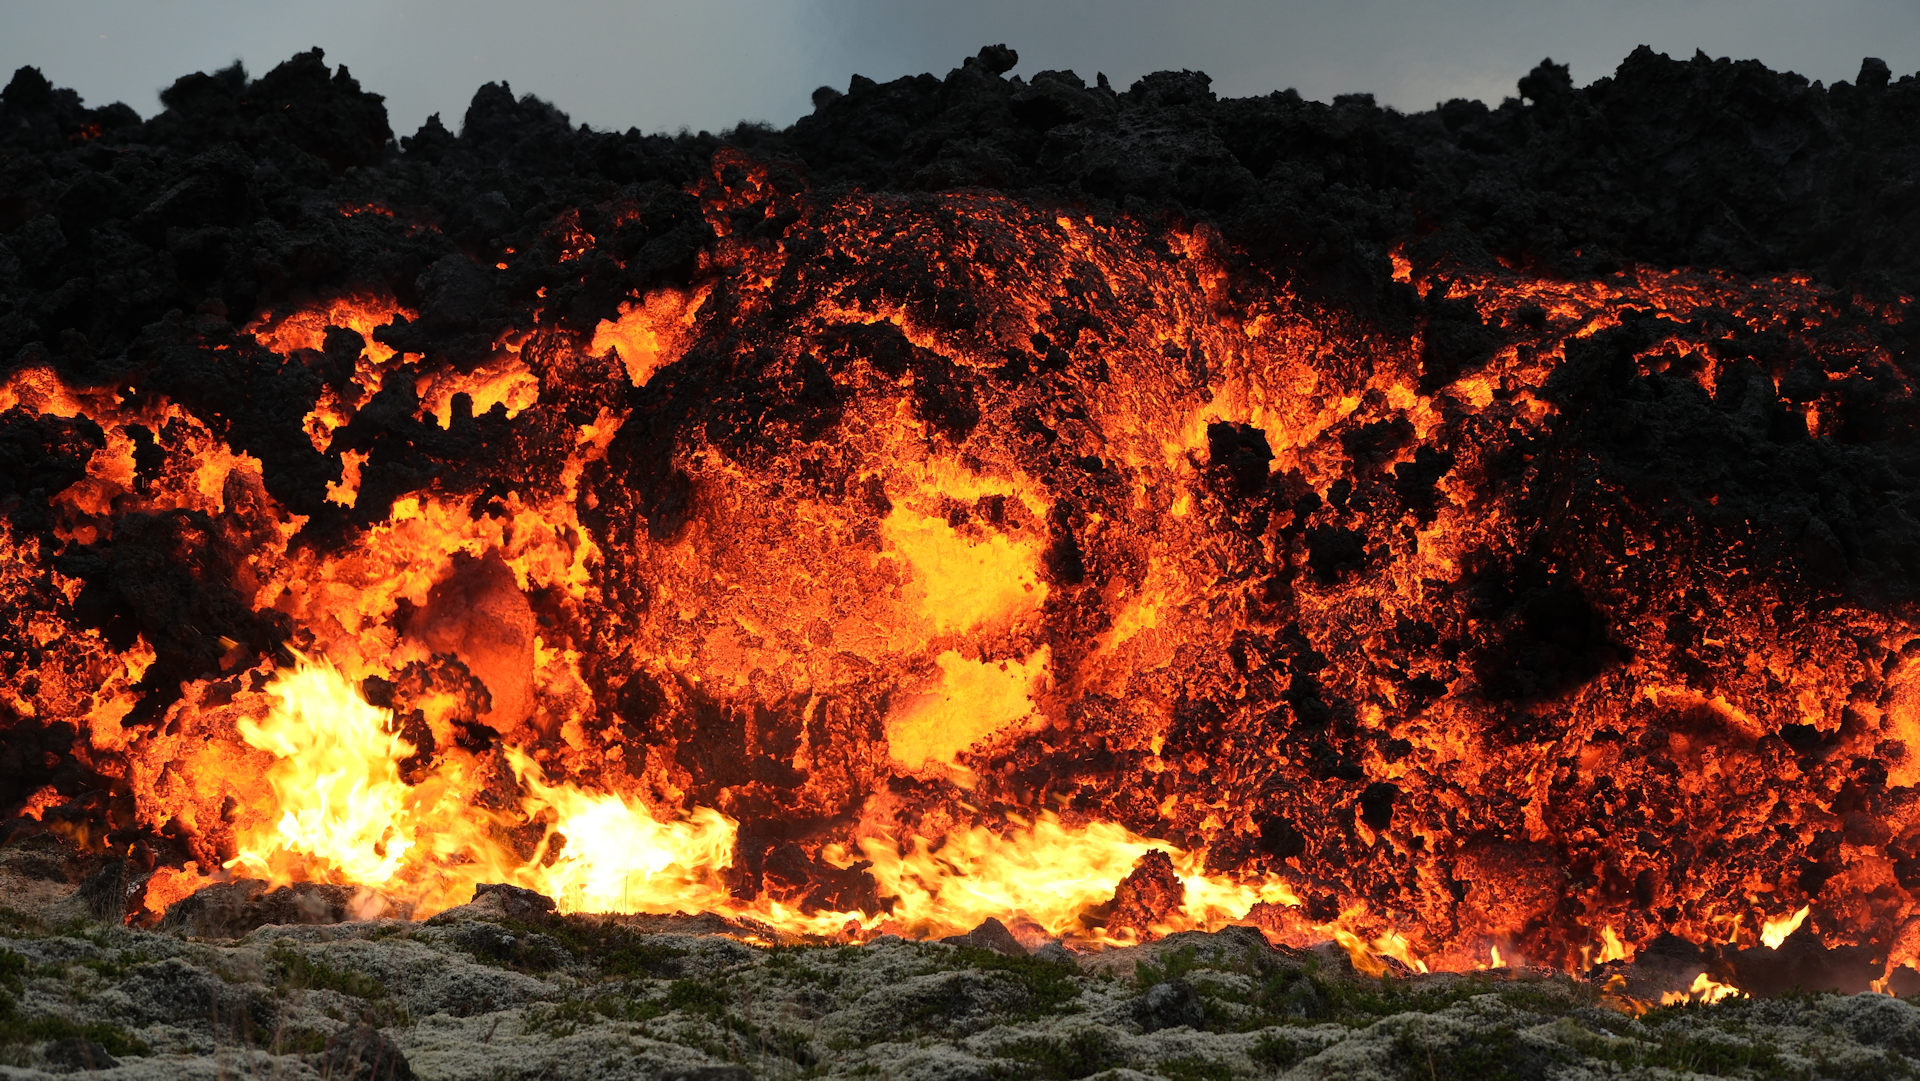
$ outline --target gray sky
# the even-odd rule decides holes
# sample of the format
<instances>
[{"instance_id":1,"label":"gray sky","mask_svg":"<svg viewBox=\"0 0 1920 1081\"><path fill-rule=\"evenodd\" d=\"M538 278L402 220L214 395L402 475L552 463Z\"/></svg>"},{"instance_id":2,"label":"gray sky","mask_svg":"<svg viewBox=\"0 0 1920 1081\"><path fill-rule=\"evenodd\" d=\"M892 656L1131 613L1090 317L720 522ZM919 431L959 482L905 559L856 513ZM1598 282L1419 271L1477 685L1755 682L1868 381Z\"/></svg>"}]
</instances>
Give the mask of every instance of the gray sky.
<instances>
[{"instance_id":1,"label":"gray sky","mask_svg":"<svg viewBox=\"0 0 1920 1081\"><path fill-rule=\"evenodd\" d=\"M1217 93L1238 96L1291 87L1314 99L1363 90L1396 107L1420 110L1451 96L1497 101L1544 55L1569 64L1580 85L1608 73L1641 42L1670 54L1750 57L1827 82L1853 78L1863 55L1881 56L1898 76L1920 69L1920 0L1347 0L1312 4L1287 0L979 0L938 4L921 0L702 0L686 3L598 0L0 0L0 76L28 63L96 105L121 99L146 116L157 110L157 91L183 72L220 68L237 58L258 75L294 52L317 44L387 102L395 132L408 135L433 111L455 129L476 86L505 78L517 93L535 93L596 128L720 129L746 118L784 125L810 110L809 93L821 84L843 88L852 72L879 79L926 71L942 74L985 43L1005 41L1022 54L1017 74L1070 67L1089 79L1102 70L1121 88L1148 71L1185 67L1210 72Z\"/></svg>"}]
</instances>

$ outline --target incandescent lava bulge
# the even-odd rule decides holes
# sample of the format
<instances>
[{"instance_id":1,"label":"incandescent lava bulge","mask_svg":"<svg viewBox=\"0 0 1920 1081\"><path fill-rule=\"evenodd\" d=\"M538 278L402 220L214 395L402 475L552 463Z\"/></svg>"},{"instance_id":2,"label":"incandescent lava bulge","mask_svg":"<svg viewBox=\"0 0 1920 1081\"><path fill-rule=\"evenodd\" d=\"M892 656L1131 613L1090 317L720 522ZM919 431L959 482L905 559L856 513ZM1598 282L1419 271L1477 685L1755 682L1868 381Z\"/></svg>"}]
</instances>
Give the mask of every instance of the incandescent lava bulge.
<instances>
[{"instance_id":1,"label":"incandescent lava bulge","mask_svg":"<svg viewBox=\"0 0 1920 1081\"><path fill-rule=\"evenodd\" d=\"M686 282L633 292L588 334L548 311L545 286L511 309L465 312L478 280L529 259L556 284L606 252L588 227L642 212L613 202L559 213L536 251L449 256L422 276L422 301L362 290L269 307L237 334L219 320L176 320L164 378L95 386L22 365L0 387L5 438L43 448L0 525L8 659L0 690L8 753L34 765L0 789L10 812L92 830L160 861L138 902L148 917L207 882L233 877L362 885L414 916L465 902L484 881L540 888L572 912L717 911L788 933L952 935L994 915L1023 935L1113 943L1244 920L1293 945L1338 938L1364 962L1465 970L1503 957L1574 969L1661 937L1750 947L1796 918L1828 946L1862 946L1893 969L1920 954L1920 633L1912 540L1864 509L1900 486L1880 448L1912 437L1909 300L1877 303L1799 278L1627 266L1584 279L1450 263L1410 240L1390 261L1402 317L1310 290L1208 226L979 191L907 194L814 188L796 168L723 146L694 184L703 237ZM338 213L419 230L400 209L354 205ZM265 371L301 392L255 390Z\"/></svg>"}]
</instances>

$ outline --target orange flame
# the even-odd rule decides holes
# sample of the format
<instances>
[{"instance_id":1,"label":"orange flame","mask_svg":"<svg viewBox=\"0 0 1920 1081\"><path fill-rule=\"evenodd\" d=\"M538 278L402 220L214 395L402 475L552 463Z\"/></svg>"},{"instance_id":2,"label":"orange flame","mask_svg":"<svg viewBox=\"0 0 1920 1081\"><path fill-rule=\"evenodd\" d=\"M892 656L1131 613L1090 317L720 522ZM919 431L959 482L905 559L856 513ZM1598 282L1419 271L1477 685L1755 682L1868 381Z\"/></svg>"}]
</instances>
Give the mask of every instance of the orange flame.
<instances>
[{"instance_id":1,"label":"orange flame","mask_svg":"<svg viewBox=\"0 0 1920 1081\"><path fill-rule=\"evenodd\" d=\"M1188 852L1162 841L1142 837L1113 822L1094 822L1072 827L1049 811L1002 834L981 826L954 830L935 842L916 836L904 846L882 836L863 839L859 846L883 895L898 897L891 922L903 931L924 936L966 932L988 917L1033 924L1052 937L1082 937L1109 944L1133 942L1131 935L1088 931L1081 921L1088 910L1108 900L1139 859L1156 848L1167 853L1184 888L1183 900L1165 924L1152 928L1155 934L1214 928L1239 920L1258 902L1294 906L1301 903L1288 886L1272 877L1253 883L1239 883L1203 873L1204 852ZM844 852L829 848L829 858L845 867L853 862Z\"/></svg>"},{"instance_id":2,"label":"orange flame","mask_svg":"<svg viewBox=\"0 0 1920 1081\"><path fill-rule=\"evenodd\" d=\"M253 831L241 841L239 854L226 866L271 878L284 876L297 868L330 881L336 874L346 881L380 883L396 878L415 842L408 826L410 791L400 780L397 763L415 750L388 728L389 717L362 700L331 667L302 665L279 676L267 689L279 703L262 722L242 717L237 726L247 744L270 752L278 761L265 772L281 813L271 827Z\"/></svg>"},{"instance_id":3,"label":"orange flame","mask_svg":"<svg viewBox=\"0 0 1920 1081\"><path fill-rule=\"evenodd\" d=\"M1698 974L1688 990L1663 992L1660 1004L1664 1006L1678 1005L1690 1003L1712 1004L1733 996L1744 996L1745 992L1734 986L1713 980L1704 971Z\"/></svg>"},{"instance_id":4,"label":"orange flame","mask_svg":"<svg viewBox=\"0 0 1920 1081\"><path fill-rule=\"evenodd\" d=\"M264 772L271 809L241 833L228 871L280 883L305 880L376 887L423 916L463 901L480 882L506 882L543 892L567 912L707 911L768 921L792 930L863 935L884 928L922 935L961 934L991 916L1030 926L1049 936L1121 945L1134 936L1091 929L1084 917L1111 896L1142 856L1157 849L1168 854L1183 889L1181 901L1151 933L1217 928L1242 919L1257 904L1298 906L1294 892L1275 876L1245 883L1205 873L1205 850L1189 851L1103 821L1072 826L1049 812L1002 834L978 825L932 840L869 836L859 845L883 896L896 899L888 916L856 912L797 913L775 901L735 899L720 876L732 863L737 823L711 808L696 808L679 820L664 820L634 798L551 782L527 753L510 747L506 759L525 792L521 807L545 832L532 854L519 858L500 837L506 819L473 808L473 772L459 754L449 754L417 785L402 780L400 765L416 748L394 730L392 714L369 704L336 668L302 660L266 686L273 704L266 717L236 722L244 741L276 759ZM1390 933L1371 943L1355 942L1360 956L1385 955L1424 972L1404 938ZM147 897L155 910L185 894L171 878ZM826 857L844 867L854 862L845 849L829 847Z\"/></svg>"},{"instance_id":5,"label":"orange flame","mask_svg":"<svg viewBox=\"0 0 1920 1081\"><path fill-rule=\"evenodd\" d=\"M295 641L340 670L304 664L259 692L229 683L257 647L224 640L216 675L193 681L162 727L123 724L154 645L114 646L69 612L83 583L53 574L51 549L0 520L0 591L45 657L26 680L0 679L0 705L24 718L79 718L105 777L122 768L146 826L187 837L201 868L380 888L421 915L465 901L475 883L505 881L550 893L568 911L668 911L677 907L759 919L787 931L918 934L966 931L988 915L1019 932L1120 943L1189 928L1212 928L1297 901L1275 875L1228 878L1210 866L1292 867L1316 879L1316 899L1348 907L1333 924L1266 911L1255 918L1270 935L1340 940L1362 971L1631 957L1614 927L1738 945L1752 899L1775 887L1778 863L1753 844L1831 793L1796 787L1792 800L1756 794L1789 776L1774 733L1790 723L1861 745L1920 746L1920 661L1906 652L1913 620L1848 607L1779 628L1754 617L1795 595L1698 589L1701 646L1725 654L1711 687L1648 653L1568 705L1575 725L1558 744L1481 740L1498 714L1477 703L1459 665L1417 678L1442 696L1410 707L1404 635L1484 638L1470 611L1444 602L1475 559L1521 537L1458 422L1537 429L1558 407L1538 391L1579 340L1636 319L1655 339L1636 346L1630 364L1712 390L1729 361L1713 346L1720 325L1792 331L1869 310L1817 291L1803 278L1752 282L1700 271L1627 270L1595 282L1536 279L1505 270L1416 271L1403 251L1391 254L1392 276L1470 303L1512 340L1479 365L1436 388L1417 370L1421 346L1228 272L1215 233L1152 235L1143 226L1039 217L983 194L940 199L952 222L938 268L983 306L973 327L935 319L889 290L832 290L790 312L775 285L800 268L779 245L732 236L725 195L708 204L725 252L703 258L699 283L622 304L589 338L540 314L503 333L484 364L397 356L370 336L404 312L394 298L349 296L248 327L291 364L322 347L330 325L368 339L349 383L333 370L304 432L341 470L325 497L348 508L359 500L363 471L392 510L339 545L294 543L304 520L275 504L262 461L149 388L69 388L44 367L0 382L0 411L87 417L101 425L84 477L49 498L61 542L110 541L131 511L204 514L210 550L232 556L238 600L291 622ZM1086 431L1039 430L1112 491L1091 502L1033 460L1001 452L1022 436L985 403L973 438L932 423L933 408L865 359L834 374L847 475L816 491L812 465L742 459L711 436L674 451L681 540L629 536L639 514L619 484L656 420L607 386L662 389L726 322L766 317L810 338L853 330L954 361L957 370L1105 356L1075 422ZM1200 739L1164 723L1183 680L1286 686L1295 662L1257 649L1236 658L1227 644L1272 639L1266 587L1248 591L1244 571L1313 566L1311 521L1354 524L1379 547L1363 585L1296 589L1290 619L1332 669L1325 678L1364 729L1393 729L1397 748L1352 763L1364 775L1307 787L1303 804L1363 782L1398 791L1388 824L1323 822L1297 857L1257 849L1270 822L1262 793L1306 782L1298 759L1266 754L1275 729L1245 714ZM608 699L628 674L656 679L666 698L698 696L747 721L740 741L725 743L790 780L756 813L825 822L858 811L866 824L842 845L803 853L846 870L863 860L887 911L804 911L770 898L735 898L735 823L720 811L763 805L737 785L680 761ZM333 446L333 436L389 377L410 379L419 419L453 426L458 397L517 425L497 486L392 489L400 475L365 445ZM1645 797L1682 827L1725 837L1736 856L1711 876L1643 879L1657 903L1610 891L1581 899L1548 870L1565 859L1597 860L1599 883L1659 869L1622 825L1644 797L1610 783L1664 760ZM1089 765L1080 813L948 827L963 791L1001 798L1035 789L1014 771L1058 757L1063 736L1103 741L1127 766ZM1212 488L1210 424L1257 429L1271 454L1240 483L1268 483L1266 529L1226 539L1211 524L1233 509ZM488 707L437 690L413 700L434 736L431 757L354 684L453 654L444 669L485 687ZM910 249L904 206L850 196L818 235L851 263L888 267ZM1832 388L1805 405L1809 430L1845 433L1842 369L1912 394L1876 331L1819 340ZM1871 844L1850 855L1822 910L1834 928L1866 934L1896 882ZM1430 518L1376 518L1417 443L1461 456ZM1106 926L1099 911L1141 859L1164 852L1177 883L1161 876L1155 913ZM1098 326L1073 350L1049 284L1104 281ZM1875 732L1840 717L1867 670L1884 674ZM1622 648L1663 642L1659 606L1624 611ZM1506 792L1525 795L1484 844L1458 830ZM451 717L472 704L502 751L463 751ZM885 820L858 800L894 780L923 787ZM595 243L577 213L557 218L551 237L571 260ZM1154 815L1186 848L1083 814ZM170 871L147 890L150 908L185 895L206 876ZM1070 589L1057 560L1085 544L1088 581ZM1920 781L1920 754L1888 760L1888 785ZM1776 947L1808 917L1765 920L1760 939ZM1073 707L1097 695L1113 712L1093 729ZM1612 919L1584 949L1561 933ZM1667 534L1630 529L1630 559ZM35 795L27 813L50 809L57 794Z\"/></svg>"},{"instance_id":6,"label":"orange flame","mask_svg":"<svg viewBox=\"0 0 1920 1081\"><path fill-rule=\"evenodd\" d=\"M1771 949L1779 949L1786 939L1804 924L1810 913L1810 906L1804 906L1793 914L1765 921L1761 935L1762 943Z\"/></svg>"},{"instance_id":7,"label":"orange flame","mask_svg":"<svg viewBox=\"0 0 1920 1081\"><path fill-rule=\"evenodd\" d=\"M1601 935L1602 947L1597 962L1603 964L1614 961L1630 960L1633 951L1620 938L1610 925L1603 928Z\"/></svg>"},{"instance_id":8,"label":"orange flame","mask_svg":"<svg viewBox=\"0 0 1920 1081\"><path fill-rule=\"evenodd\" d=\"M709 808L696 808L685 820L661 823L639 802L613 794L591 794L568 784L549 785L537 764L521 752L511 751L508 758L518 778L530 789L523 806L537 817L550 817L549 834L529 866L519 869L522 883L553 898L562 912L638 912L728 908L730 900L718 873L731 865L737 822Z\"/></svg>"}]
</instances>

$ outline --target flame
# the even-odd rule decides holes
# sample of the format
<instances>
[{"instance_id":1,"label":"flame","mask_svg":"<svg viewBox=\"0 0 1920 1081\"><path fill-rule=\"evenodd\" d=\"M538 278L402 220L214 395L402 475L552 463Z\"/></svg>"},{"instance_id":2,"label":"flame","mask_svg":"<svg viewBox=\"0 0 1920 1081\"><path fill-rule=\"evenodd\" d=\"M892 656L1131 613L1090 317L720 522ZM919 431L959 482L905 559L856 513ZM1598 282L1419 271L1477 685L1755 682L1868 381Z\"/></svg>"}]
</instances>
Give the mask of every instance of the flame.
<instances>
[{"instance_id":1,"label":"flame","mask_svg":"<svg viewBox=\"0 0 1920 1081\"><path fill-rule=\"evenodd\" d=\"M44 785L29 796L19 811L21 816L39 821L46 810L62 802L62 798L55 787L51 785Z\"/></svg>"},{"instance_id":2,"label":"flame","mask_svg":"<svg viewBox=\"0 0 1920 1081\"><path fill-rule=\"evenodd\" d=\"M1632 951L1619 937L1609 924L1604 927L1601 933L1602 944L1597 963L1601 964L1630 959Z\"/></svg>"},{"instance_id":3,"label":"flame","mask_svg":"<svg viewBox=\"0 0 1920 1081\"><path fill-rule=\"evenodd\" d=\"M523 753L513 750L508 757L516 775L529 791L522 804L531 816L548 820L548 837L532 860L513 877L554 899L562 912L630 913L715 910L733 907L719 873L731 865L737 822L709 808L696 808L682 821L662 822L637 801L613 794L587 792L570 785L549 785L538 765Z\"/></svg>"},{"instance_id":4,"label":"flame","mask_svg":"<svg viewBox=\"0 0 1920 1081\"><path fill-rule=\"evenodd\" d=\"M691 329L707 297L705 289L689 294L671 288L651 292L641 299L621 303L617 319L600 321L588 347L589 355L604 356L617 349L631 381L635 387L646 385L654 372L678 360L690 342Z\"/></svg>"},{"instance_id":5,"label":"flame","mask_svg":"<svg viewBox=\"0 0 1920 1081\"><path fill-rule=\"evenodd\" d=\"M926 936L964 933L989 917L1006 919L1052 937L1116 945L1139 940L1134 929L1107 932L1088 920L1150 851L1166 853L1180 882L1180 901L1146 930L1153 936L1238 923L1258 904L1298 906L1299 898L1275 876L1245 882L1206 873L1204 850L1188 851L1104 821L1071 825L1049 811L1002 832L978 825L933 838L869 835L859 846L890 912L799 912L767 899L733 897L722 875L732 864L738 823L712 808L698 807L679 819L665 819L634 798L551 781L527 752L509 747L505 758L524 793L520 808L544 833L532 852L518 857L502 837L513 821L472 807L478 788L470 759L449 755L434 773L412 785L401 779L400 764L417 749L394 730L391 712L371 706L333 664L300 660L264 688L273 705L264 718L237 721L244 742L274 758L263 774L272 798L237 839L239 851L224 870L276 882L313 881L374 887L422 917L463 901L482 882L507 882L551 895L562 911L608 913L704 911L757 919L795 930L862 935L886 929ZM146 904L155 912L209 879L175 872L149 887ZM1424 972L1404 937L1390 934L1354 946L1363 957L1388 956ZM824 856L843 868L854 865L845 848L830 847Z\"/></svg>"},{"instance_id":6,"label":"flame","mask_svg":"<svg viewBox=\"0 0 1920 1081\"><path fill-rule=\"evenodd\" d=\"M238 832L238 852L225 870L274 882L313 881L374 887L423 916L465 901L478 883L504 882L549 893L565 911L628 912L727 907L728 896L717 874L730 864L735 823L710 809L697 809L683 822L662 822L632 799L548 783L541 768L524 752L509 748L507 760L526 792L521 805L529 820L544 823L544 837L528 856L517 855L503 837L513 820L473 806L481 786L475 761L463 753L445 755L432 773L413 785L401 780L400 764L417 750L394 730L392 713L369 705L334 665L301 660L267 685L274 706L262 720L243 718L236 724L245 742L274 756L264 775L273 799L256 826Z\"/></svg>"},{"instance_id":7,"label":"flame","mask_svg":"<svg viewBox=\"0 0 1920 1081\"><path fill-rule=\"evenodd\" d=\"M1414 954L1411 942L1398 931L1390 930L1370 939L1336 922L1319 928L1346 951L1356 971L1368 976L1377 978L1386 976L1390 969L1383 958L1395 961L1408 972L1425 973L1430 970L1425 961Z\"/></svg>"},{"instance_id":8,"label":"flame","mask_svg":"<svg viewBox=\"0 0 1920 1081\"><path fill-rule=\"evenodd\" d=\"M468 394L471 416L483 416L499 405L509 420L538 401L539 382L521 358L521 345L504 341L490 360L470 371L420 376L416 382L422 413L431 416L440 428L445 429L451 425L454 410L453 399L458 394Z\"/></svg>"},{"instance_id":9,"label":"flame","mask_svg":"<svg viewBox=\"0 0 1920 1081\"><path fill-rule=\"evenodd\" d=\"M395 350L374 339L374 331L391 324L398 315L414 318L412 312L391 299L373 294L354 294L300 308L276 319L259 320L245 329L262 345L277 352L287 353L299 349L323 349L326 330L330 327L350 328L366 339L365 354L375 365L384 364L395 355Z\"/></svg>"},{"instance_id":10,"label":"flame","mask_svg":"<svg viewBox=\"0 0 1920 1081\"><path fill-rule=\"evenodd\" d=\"M1178 906L1150 930L1157 935L1192 929L1214 929L1242 919L1258 903L1298 906L1299 898L1277 877L1241 883L1204 873L1204 852L1189 852L1107 821L1070 825L1050 811L1029 821L1014 819L1014 827L1001 833L981 825L950 831L933 841L916 835L903 845L888 837L868 837L858 846L884 896L897 898L888 921L903 932L925 936L963 933L990 917L1033 925L1053 938L1073 937L1108 944L1125 944L1138 940L1132 933L1109 933L1087 927L1082 917L1114 895L1115 888L1149 852L1160 850L1168 855L1183 890ZM844 850L833 850L828 857L842 867L853 863Z\"/></svg>"},{"instance_id":11,"label":"flame","mask_svg":"<svg viewBox=\"0 0 1920 1081\"><path fill-rule=\"evenodd\" d=\"M397 352L374 337L376 331L393 323L397 317L413 318L416 314L390 298L373 294L352 294L297 308L276 318L261 318L244 329L261 345L281 354L323 349L327 328L338 327L355 331L365 340L350 377L355 401L362 402L382 388L387 367ZM329 448L333 433L352 419L357 406L343 399L333 386L326 386L305 420L305 430L315 449L324 452ZM336 502L352 505L351 493L357 489L357 475L342 486L342 495L329 494ZM391 217L385 209L369 205L361 210Z\"/></svg>"},{"instance_id":12,"label":"flame","mask_svg":"<svg viewBox=\"0 0 1920 1081\"><path fill-rule=\"evenodd\" d=\"M1705 971L1698 974L1688 990L1663 992L1660 1001L1661 1006L1681 1005L1690 1003L1712 1004L1734 996L1744 996L1745 992L1732 985L1712 980Z\"/></svg>"},{"instance_id":13,"label":"flame","mask_svg":"<svg viewBox=\"0 0 1920 1081\"><path fill-rule=\"evenodd\" d=\"M239 838L239 853L225 866L272 879L286 878L295 867L319 881L384 883L397 877L417 839L410 825L412 792L399 778L398 762L416 750L389 728L390 716L366 703L331 666L302 664L276 678L266 690L278 703L264 720L241 719L237 727L246 744L267 751L277 760L265 772L279 813L270 826L249 831Z\"/></svg>"},{"instance_id":14,"label":"flame","mask_svg":"<svg viewBox=\"0 0 1920 1081\"><path fill-rule=\"evenodd\" d=\"M1789 915L1766 920L1761 933L1761 942L1770 949L1779 949L1786 939L1804 924L1810 913L1810 904Z\"/></svg>"},{"instance_id":15,"label":"flame","mask_svg":"<svg viewBox=\"0 0 1920 1081\"><path fill-rule=\"evenodd\" d=\"M198 861L189 861L181 868L159 867L148 880L142 895L141 905L148 913L161 914L171 905L190 896L199 889L221 880L220 876L201 874Z\"/></svg>"},{"instance_id":16,"label":"flame","mask_svg":"<svg viewBox=\"0 0 1920 1081\"><path fill-rule=\"evenodd\" d=\"M1044 679L1050 652L1044 645L1028 661L970 661L951 649L935 658L940 676L928 692L902 696L886 718L888 744L893 758L908 770L920 770L930 761L950 764L971 745L1015 724L1028 727L1041 720L1035 712L1033 699Z\"/></svg>"}]
</instances>

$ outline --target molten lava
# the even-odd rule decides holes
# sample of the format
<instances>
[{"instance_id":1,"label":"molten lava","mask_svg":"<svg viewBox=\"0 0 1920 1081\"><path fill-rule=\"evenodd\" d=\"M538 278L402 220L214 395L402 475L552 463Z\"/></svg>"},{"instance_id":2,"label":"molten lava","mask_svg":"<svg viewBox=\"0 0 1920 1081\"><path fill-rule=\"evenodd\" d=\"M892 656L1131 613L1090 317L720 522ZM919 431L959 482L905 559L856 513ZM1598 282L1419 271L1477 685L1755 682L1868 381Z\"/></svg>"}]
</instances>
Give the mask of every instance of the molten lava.
<instances>
[{"instance_id":1,"label":"molten lava","mask_svg":"<svg viewBox=\"0 0 1920 1081\"><path fill-rule=\"evenodd\" d=\"M516 749L505 757L524 793L520 819L479 811L477 776L461 759L442 759L430 775L403 783L400 764L418 752L396 732L389 712L372 707L331 667L302 663L273 677L264 690L273 703L264 721L240 720L236 725L244 742L273 756L264 776L271 793L258 824L235 830L238 853L224 864L226 871L279 884L301 881L374 886L421 917L467 899L479 883L504 882L546 893L566 912L712 911L790 929L855 934L885 930L922 935L959 934L988 918L1004 918L1042 938L1087 938L1116 943L1241 920L1256 904L1299 904L1277 879L1243 885L1204 872L1204 854L1188 853L1105 822L1069 827L1050 811L1000 832L977 826L931 839L862 836L857 846L888 904L887 912L793 912L756 898L735 898L721 875L732 865L738 822L702 806L684 815L662 814L632 798L547 781L537 763ZM1108 900L1143 856L1160 852L1177 874L1177 902L1147 927L1091 936L1079 918ZM535 823L543 832L530 853L518 856L502 837L515 821ZM835 845L827 855L836 866L853 866L856 859Z\"/></svg>"},{"instance_id":2,"label":"molten lava","mask_svg":"<svg viewBox=\"0 0 1920 1081\"><path fill-rule=\"evenodd\" d=\"M1885 344L1909 305L1877 306L1802 281L1630 268L1586 282L1431 265L1394 253L1404 319L1343 310L1242 257L1212 231L1044 208L989 194L828 196L727 150L699 190L708 235L690 284L609 301L595 334L564 330L537 295L456 355L438 355L406 304L370 293L324 299L191 344L213 373L243 356L304 386L262 424L136 386L79 386L32 368L0 385L0 412L43 430L73 474L47 496L47 527L0 521L11 635L34 651L0 682L12 726L72 725L88 783L36 790L14 811L89 817L161 855L144 897L153 911L220 876L362 885L418 917L467 901L482 882L546 892L567 912L717 912L779 931L837 936L957 934L995 916L1024 937L1116 943L1244 921L1282 942L1341 941L1366 970L1609 963L1658 937L1776 947L1799 928L1911 962L1920 838L1920 628L1908 598L1846 592L1823 559L1845 559L1815 492L1789 535L1738 510L1780 456L1825 456L1844 472L1853 446L1913 408L1912 384ZM561 214L541 252L485 252L473 275L541 260L557 285L594 257L611 205ZM1712 439L1751 441L1755 466L1688 470ZM344 210L370 225L406 219L398 206ZM1687 998L1731 993L1703 974Z\"/></svg>"}]
</instances>

